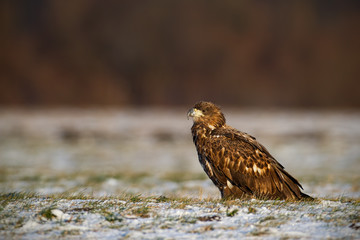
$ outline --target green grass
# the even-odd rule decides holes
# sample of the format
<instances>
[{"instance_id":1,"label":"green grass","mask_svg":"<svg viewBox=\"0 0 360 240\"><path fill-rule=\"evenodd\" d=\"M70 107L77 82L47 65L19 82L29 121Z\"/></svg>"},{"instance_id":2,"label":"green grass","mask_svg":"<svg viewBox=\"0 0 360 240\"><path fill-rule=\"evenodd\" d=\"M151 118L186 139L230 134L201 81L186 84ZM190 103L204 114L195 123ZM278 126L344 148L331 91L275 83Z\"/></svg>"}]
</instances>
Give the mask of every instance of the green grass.
<instances>
[{"instance_id":1,"label":"green grass","mask_svg":"<svg viewBox=\"0 0 360 240\"><path fill-rule=\"evenodd\" d=\"M119 214L111 212L106 212L105 215L105 220L111 222L119 222L123 221L123 219Z\"/></svg>"},{"instance_id":2,"label":"green grass","mask_svg":"<svg viewBox=\"0 0 360 240\"><path fill-rule=\"evenodd\" d=\"M40 211L39 215L42 217L43 217L48 220L52 220L55 216L52 212L52 210L56 209L56 207L57 206L53 205L49 207L47 207L45 208Z\"/></svg>"},{"instance_id":3,"label":"green grass","mask_svg":"<svg viewBox=\"0 0 360 240\"><path fill-rule=\"evenodd\" d=\"M230 212L227 208L226 215L226 216L231 217L235 216L237 214L238 210L239 209L235 209L231 211Z\"/></svg>"}]
</instances>

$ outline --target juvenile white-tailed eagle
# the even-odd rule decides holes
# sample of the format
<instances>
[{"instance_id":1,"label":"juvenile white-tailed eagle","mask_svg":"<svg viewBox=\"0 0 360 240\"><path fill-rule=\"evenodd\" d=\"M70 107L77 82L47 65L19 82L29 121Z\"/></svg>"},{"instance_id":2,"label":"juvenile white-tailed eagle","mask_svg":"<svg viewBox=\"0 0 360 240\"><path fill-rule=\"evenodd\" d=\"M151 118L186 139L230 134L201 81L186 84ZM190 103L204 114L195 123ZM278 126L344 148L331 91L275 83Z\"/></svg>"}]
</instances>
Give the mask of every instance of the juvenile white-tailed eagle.
<instances>
[{"instance_id":1,"label":"juvenile white-tailed eagle","mask_svg":"<svg viewBox=\"0 0 360 240\"><path fill-rule=\"evenodd\" d=\"M192 117L194 123L191 129L194 142L198 153L198 157L201 164L206 173L212 181L220 190L222 198L247 198L276 199L299 200L304 198L311 199L311 197L301 192L302 187L298 181L287 172L285 171L283 166L253 137L243 132L241 132L227 125L225 118L219 107L209 102L200 102L188 111L188 117Z\"/></svg>"}]
</instances>

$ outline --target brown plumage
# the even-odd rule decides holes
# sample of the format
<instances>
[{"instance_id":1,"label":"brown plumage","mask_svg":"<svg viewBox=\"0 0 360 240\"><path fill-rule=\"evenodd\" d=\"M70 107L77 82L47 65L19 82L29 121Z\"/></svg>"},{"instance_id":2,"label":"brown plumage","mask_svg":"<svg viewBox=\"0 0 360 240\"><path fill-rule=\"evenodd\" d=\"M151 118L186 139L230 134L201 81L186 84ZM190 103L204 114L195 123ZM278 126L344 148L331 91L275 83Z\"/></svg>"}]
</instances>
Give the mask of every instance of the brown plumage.
<instances>
[{"instance_id":1,"label":"brown plumage","mask_svg":"<svg viewBox=\"0 0 360 240\"><path fill-rule=\"evenodd\" d=\"M188 111L188 116L193 118L194 123L191 129L193 138L198 154L199 160L206 173L215 185L219 188L222 198L247 198L276 199L299 200L304 198L311 199L309 196L301 192L302 187L298 181L287 172L285 171L283 166L253 137L243 132L241 132L227 125L225 118L219 107L209 102L200 102Z\"/></svg>"}]
</instances>

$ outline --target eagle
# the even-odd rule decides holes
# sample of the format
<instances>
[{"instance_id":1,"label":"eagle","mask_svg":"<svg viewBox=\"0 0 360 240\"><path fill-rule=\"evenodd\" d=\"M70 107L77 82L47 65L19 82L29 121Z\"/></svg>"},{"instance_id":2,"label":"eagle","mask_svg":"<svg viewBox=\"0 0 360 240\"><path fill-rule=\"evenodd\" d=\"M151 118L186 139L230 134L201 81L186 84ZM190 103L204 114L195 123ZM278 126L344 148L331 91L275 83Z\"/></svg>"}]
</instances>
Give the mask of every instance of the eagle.
<instances>
[{"instance_id":1,"label":"eagle","mask_svg":"<svg viewBox=\"0 0 360 240\"><path fill-rule=\"evenodd\" d=\"M199 161L208 176L219 190L222 198L229 199L233 199L237 198L244 199L255 198L259 199L308 200L313 199L301 191L302 187L300 183L286 171L282 165L269 153L267 149L256 140L256 138L244 132L239 131L232 127L226 124L226 119L220 108L211 102L202 101L197 103L188 111L187 116L193 118L193 125L191 129L193 139L198 155Z\"/></svg>"}]
</instances>

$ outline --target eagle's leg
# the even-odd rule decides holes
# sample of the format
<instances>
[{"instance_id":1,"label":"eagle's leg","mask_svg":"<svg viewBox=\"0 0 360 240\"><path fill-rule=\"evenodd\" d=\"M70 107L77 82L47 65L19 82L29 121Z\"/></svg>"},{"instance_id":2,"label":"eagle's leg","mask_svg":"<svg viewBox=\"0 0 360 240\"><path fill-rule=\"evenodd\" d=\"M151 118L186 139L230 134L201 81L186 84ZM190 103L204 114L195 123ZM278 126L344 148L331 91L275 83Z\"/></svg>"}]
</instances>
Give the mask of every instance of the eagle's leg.
<instances>
[{"instance_id":1,"label":"eagle's leg","mask_svg":"<svg viewBox=\"0 0 360 240\"><path fill-rule=\"evenodd\" d=\"M220 189L222 199L240 199L249 198L250 196L250 195L245 193L245 192L241 190L237 187L233 186L235 187L231 188L227 186L219 188L219 191Z\"/></svg>"},{"instance_id":2,"label":"eagle's leg","mask_svg":"<svg viewBox=\"0 0 360 240\"><path fill-rule=\"evenodd\" d=\"M235 197L233 195L233 194L228 187L222 187L224 188L220 189L221 194L221 198L223 199L227 199Z\"/></svg>"}]
</instances>

